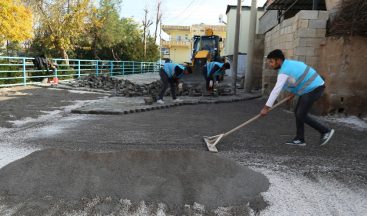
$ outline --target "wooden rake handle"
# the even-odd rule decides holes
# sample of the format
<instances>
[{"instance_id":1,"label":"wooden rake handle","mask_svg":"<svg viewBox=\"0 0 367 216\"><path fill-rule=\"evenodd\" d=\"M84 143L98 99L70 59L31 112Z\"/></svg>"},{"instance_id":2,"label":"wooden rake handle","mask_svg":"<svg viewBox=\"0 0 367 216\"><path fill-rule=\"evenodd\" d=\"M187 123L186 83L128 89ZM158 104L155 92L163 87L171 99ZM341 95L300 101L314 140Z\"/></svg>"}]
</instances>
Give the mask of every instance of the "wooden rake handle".
<instances>
[{"instance_id":1,"label":"wooden rake handle","mask_svg":"<svg viewBox=\"0 0 367 216\"><path fill-rule=\"evenodd\" d=\"M261 117L261 114L259 114L257 115L245 122L229 131L224 134L223 135L221 138L225 137L231 134L241 128L247 125ZM287 97L279 102L275 105L268 111L270 111L276 108L290 99L291 99L291 96Z\"/></svg>"}]
</instances>

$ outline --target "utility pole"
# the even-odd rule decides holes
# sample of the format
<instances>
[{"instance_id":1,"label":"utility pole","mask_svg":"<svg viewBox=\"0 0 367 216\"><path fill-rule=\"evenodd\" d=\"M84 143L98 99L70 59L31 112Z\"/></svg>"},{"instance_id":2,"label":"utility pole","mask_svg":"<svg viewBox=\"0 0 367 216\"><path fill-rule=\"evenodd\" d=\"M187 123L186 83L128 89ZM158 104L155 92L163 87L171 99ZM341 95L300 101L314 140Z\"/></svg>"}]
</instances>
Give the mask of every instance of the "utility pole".
<instances>
[{"instance_id":1,"label":"utility pole","mask_svg":"<svg viewBox=\"0 0 367 216\"><path fill-rule=\"evenodd\" d=\"M252 89L253 81L253 68L254 54L255 44L256 30L257 10L257 0L252 0L251 6L250 21L249 34L248 49L247 58L246 73L244 81L245 92L249 93Z\"/></svg>"},{"instance_id":2,"label":"utility pole","mask_svg":"<svg viewBox=\"0 0 367 216\"><path fill-rule=\"evenodd\" d=\"M161 21L162 17L161 8L161 1L159 0L157 2L157 10L156 14L155 27L154 38L154 42L156 42L157 36L157 30L158 26Z\"/></svg>"},{"instance_id":3,"label":"utility pole","mask_svg":"<svg viewBox=\"0 0 367 216\"><path fill-rule=\"evenodd\" d=\"M160 37L159 41L159 45L160 57L159 62L161 65L162 57L162 34L161 36L162 32L162 20L160 20L159 25L160 30L159 35L159 39Z\"/></svg>"},{"instance_id":4,"label":"utility pole","mask_svg":"<svg viewBox=\"0 0 367 216\"><path fill-rule=\"evenodd\" d=\"M238 62L239 44L240 25L241 13L242 8L241 4L241 0L237 0L237 5L236 20L234 45L233 56L233 62L232 66L233 66L232 72L233 84L233 93L236 94L237 73L238 67Z\"/></svg>"}]
</instances>

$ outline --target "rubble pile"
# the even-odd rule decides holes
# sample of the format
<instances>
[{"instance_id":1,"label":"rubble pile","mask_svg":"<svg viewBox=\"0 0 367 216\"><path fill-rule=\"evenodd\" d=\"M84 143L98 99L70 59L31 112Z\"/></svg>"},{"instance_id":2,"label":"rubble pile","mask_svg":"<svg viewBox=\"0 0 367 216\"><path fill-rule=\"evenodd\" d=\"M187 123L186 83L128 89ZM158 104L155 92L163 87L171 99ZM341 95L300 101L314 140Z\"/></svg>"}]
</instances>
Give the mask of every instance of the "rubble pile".
<instances>
[{"instance_id":1,"label":"rubble pile","mask_svg":"<svg viewBox=\"0 0 367 216\"><path fill-rule=\"evenodd\" d=\"M142 96L157 95L161 88L161 81L155 81L151 83L147 84L136 84L128 80L124 79L120 79L113 77L102 75L103 76L89 75L90 76L83 77L77 80L71 85L74 87L84 87L94 89L100 89L113 92L117 96L125 96L127 97Z\"/></svg>"},{"instance_id":2,"label":"rubble pile","mask_svg":"<svg viewBox=\"0 0 367 216\"><path fill-rule=\"evenodd\" d=\"M116 96L132 97L141 96L150 96L154 97L158 95L162 87L162 83L158 80L150 83L142 84L137 84L133 82L128 80L104 75L100 76L92 75L88 75L90 76L83 77L77 80L71 85L74 87L84 87L94 89L102 89L106 91L110 91ZM213 92L205 92L204 82L202 85L190 85L184 84L182 92L176 89L177 95L188 96L207 96L212 95L216 96L223 95L232 95L231 85L219 85L217 91ZM166 97L170 95L169 89L166 93Z\"/></svg>"}]
</instances>

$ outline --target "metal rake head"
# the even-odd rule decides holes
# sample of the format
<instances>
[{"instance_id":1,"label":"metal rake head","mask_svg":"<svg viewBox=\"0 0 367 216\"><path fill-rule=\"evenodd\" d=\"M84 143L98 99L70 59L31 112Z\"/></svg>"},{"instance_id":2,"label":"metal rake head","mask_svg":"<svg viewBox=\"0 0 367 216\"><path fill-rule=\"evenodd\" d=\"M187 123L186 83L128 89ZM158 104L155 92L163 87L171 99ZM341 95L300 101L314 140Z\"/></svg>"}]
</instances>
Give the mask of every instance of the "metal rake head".
<instances>
[{"instance_id":1,"label":"metal rake head","mask_svg":"<svg viewBox=\"0 0 367 216\"><path fill-rule=\"evenodd\" d=\"M222 139L224 134L218 134L220 135L212 136L211 137L205 136L203 137L205 142L207 146L209 151L212 152L218 152L218 148L217 150L216 146L221 139Z\"/></svg>"}]
</instances>

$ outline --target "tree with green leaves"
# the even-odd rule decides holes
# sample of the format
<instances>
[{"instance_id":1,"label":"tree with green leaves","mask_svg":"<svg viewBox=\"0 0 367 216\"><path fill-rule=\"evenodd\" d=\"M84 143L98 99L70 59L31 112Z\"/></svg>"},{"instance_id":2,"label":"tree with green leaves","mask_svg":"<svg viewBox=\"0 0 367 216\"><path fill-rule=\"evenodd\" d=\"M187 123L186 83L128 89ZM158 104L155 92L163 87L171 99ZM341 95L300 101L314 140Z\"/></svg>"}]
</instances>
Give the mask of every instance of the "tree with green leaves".
<instances>
[{"instance_id":1,"label":"tree with green leaves","mask_svg":"<svg viewBox=\"0 0 367 216\"><path fill-rule=\"evenodd\" d=\"M86 30L86 19L91 13L91 0L58 0L50 1L28 0L27 2L32 8L34 12L37 16L38 24L36 27L36 36L40 38L43 43L42 45L49 50L56 49L64 59L68 59L68 51L74 50L74 43Z\"/></svg>"},{"instance_id":2,"label":"tree with green leaves","mask_svg":"<svg viewBox=\"0 0 367 216\"><path fill-rule=\"evenodd\" d=\"M95 8L89 19L89 30L78 42L77 51L76 56L80 56L98 59L132 60L149 60L147 59L157 60L159 56L158 48L153 40L149 40L151 36L147 35L147 54L144 58L144 34L142 30L142 26L131 18L120 18L118 11L119 7L119 1L113 0L102 0L98 8Z\"/></svg>"},{"instance_id":3,"label":"tree with green leaves","mask_svg":"<svg viewBox=\"0 0 367 216\"><path fill-rule=\"evenodd\" d=\"M157 45L150 35L146 33L146 55L144 55L144 37L142 25L136 22L131 18L121 18L118 11L120 6L121 0L100 0L98 7L91 3L93 0L54 0L50 1L28 0L24 0L30 6L34 12L37 25L35 27L35 37L32 43L32 50L39 54L48 54L54 56L60 55L66 59L70 56L74 58L101 59L129 60L142 61L153 60L154 61L159 58L159 53Z\"/></svg>"}]
</instances>

